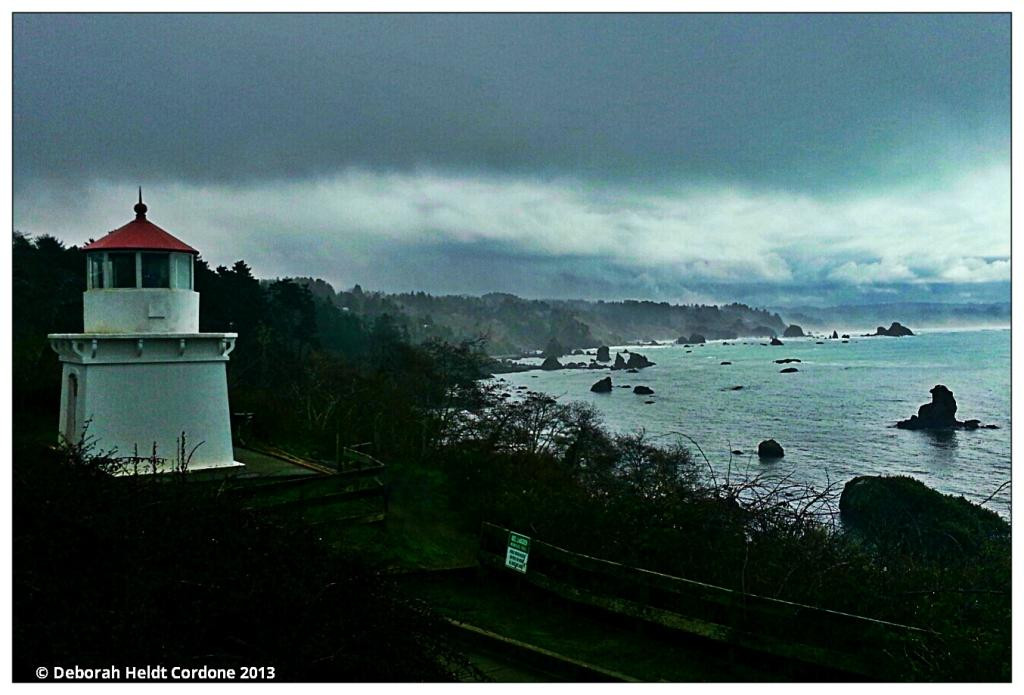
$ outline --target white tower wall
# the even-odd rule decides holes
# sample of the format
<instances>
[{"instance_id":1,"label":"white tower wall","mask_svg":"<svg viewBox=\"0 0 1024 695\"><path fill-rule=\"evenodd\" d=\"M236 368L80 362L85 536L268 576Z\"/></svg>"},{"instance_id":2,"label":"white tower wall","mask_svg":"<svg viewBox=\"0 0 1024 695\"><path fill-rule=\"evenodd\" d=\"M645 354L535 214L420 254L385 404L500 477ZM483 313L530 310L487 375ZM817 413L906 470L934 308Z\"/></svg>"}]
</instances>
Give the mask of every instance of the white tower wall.
<instances>
[{"instance_id":1,"label":"white tower wall","mask_svg":"<svg viewBox=\"0 0 1024 695\"><path fill-rule=\"evenodd\" d=\"M150 457L155 441L158 457L166 460L161 469L169 470L176 462L180 437L185 432L186 453L203 441L190 460L189 470L240 466L234 462L225 366L235 341L236 334L191 334L54 334L48 337L63 362L62 389L59 429L64 438L77 442L85 434L94 444L93 455L116 449L115 457L133 456Z\"/></svg>"},{"instance_id":2,"label":"white tower wall","mask_svg":"<svg viewBox=\"0 0 1024 695\"><path fill-rule=\"evenodd\" d=\"M162 288L129 288L125 289L92 289L83 293L84 329L86 333L199 333L199 294L193 290Z\"/></svg>"}]
</instances>

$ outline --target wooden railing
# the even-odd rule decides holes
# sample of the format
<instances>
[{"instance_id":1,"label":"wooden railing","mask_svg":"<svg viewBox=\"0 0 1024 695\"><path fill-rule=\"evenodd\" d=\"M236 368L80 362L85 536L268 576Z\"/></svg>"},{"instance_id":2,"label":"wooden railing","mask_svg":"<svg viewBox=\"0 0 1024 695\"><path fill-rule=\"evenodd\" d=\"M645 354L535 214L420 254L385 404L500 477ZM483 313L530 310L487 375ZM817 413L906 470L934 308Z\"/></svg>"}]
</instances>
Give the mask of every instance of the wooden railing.
<instances>
[{"instance_id":1,"label":"wooden railing","mask_svg":"<svg viewBox=\"0 0 1024 695\"><path fill-rule=\"evenodd\" d=\"M249 447L263 454L315 471L321 475L304 474L245 479L240 479L228 488L229 493L241 498L252 508L279 510L291 509L310 510L318 508L322 510L336 509L338 513L324 515L330 522L369 523L383 521L388 511L390 494L386 465L371 456L350 449L342 449L339 464L302 458L271 447ZM366 499L370 507L347 515L344 508L346 504Z\"/></svg>"},{"instance_id":2,"label":"wooden railing","mask_svg":"<svg viewBox=\"0 0 1024 695\"><path fill-rule=\"evenodd\" d=\"M907 674L912 661L929 652L929 642L936 634L919 628L737 591L731 589L633 567L577 553L532 538L524 580L567 599L695 635L794 660L865 677L882 679ZM504 567L510 529L487 523L482 524L479 560L484 567L519 574Z\"/></svg>"}]
</instances>

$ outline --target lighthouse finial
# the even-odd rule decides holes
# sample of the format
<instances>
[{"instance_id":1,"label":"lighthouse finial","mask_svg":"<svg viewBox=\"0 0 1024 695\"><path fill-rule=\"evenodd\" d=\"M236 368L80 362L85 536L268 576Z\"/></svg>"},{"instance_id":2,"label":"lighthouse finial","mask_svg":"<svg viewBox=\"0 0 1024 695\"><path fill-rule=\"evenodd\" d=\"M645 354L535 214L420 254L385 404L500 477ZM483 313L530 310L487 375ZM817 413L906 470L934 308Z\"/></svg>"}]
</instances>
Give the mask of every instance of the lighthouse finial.
<instances>
[{"instance_id":1,"label":"lighthouse finial","mask_svg":"<svg viewBox=\"0 0 1024 695\"><path fill-rule=\"evenodd\" d=\"M136 213L136 220L145 220L146 218L147 206L143 203L142 198L141 185L139 188L139 194L138 203L134 206L134 210Z\"/></svg>"}]
</instances>

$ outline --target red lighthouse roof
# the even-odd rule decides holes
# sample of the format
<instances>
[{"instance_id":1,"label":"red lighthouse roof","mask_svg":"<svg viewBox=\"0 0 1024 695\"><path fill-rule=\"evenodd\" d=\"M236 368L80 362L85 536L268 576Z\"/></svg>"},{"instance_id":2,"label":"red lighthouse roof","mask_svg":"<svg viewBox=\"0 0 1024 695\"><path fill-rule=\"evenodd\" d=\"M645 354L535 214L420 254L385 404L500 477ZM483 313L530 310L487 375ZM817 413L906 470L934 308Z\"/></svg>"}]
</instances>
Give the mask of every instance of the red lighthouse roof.
<instances>
[{"instance_id":1,"label":"red lighthouse roof","mask_svg":"<svg viewBox=\"0 0 1024 695\"><path fill-rule=\"evenodd\" d=\"M139 201L134 207L136 219L83 247L85 251L110 250L150 250L184 252L198 254L199 252L156 225L146 219L147 206L143 203L140 188Z\"/></svg>"}]
</instances>

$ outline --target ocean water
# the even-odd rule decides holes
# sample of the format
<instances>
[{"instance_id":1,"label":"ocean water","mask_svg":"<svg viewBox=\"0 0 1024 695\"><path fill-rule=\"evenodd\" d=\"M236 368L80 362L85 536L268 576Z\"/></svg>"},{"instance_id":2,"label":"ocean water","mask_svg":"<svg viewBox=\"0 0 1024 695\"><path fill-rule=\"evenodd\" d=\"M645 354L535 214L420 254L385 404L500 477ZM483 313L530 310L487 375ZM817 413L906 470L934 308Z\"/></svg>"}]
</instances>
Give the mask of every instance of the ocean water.
<instances>
[{"instance_id":1,"label":"ocean water","mask_svg":"<svg viewBox=\"0 0 1024 695\"><path fill-rule=\"evenodd\" d=\"M763 346L758 339L713 342L685 349L682 345L612 347L640 352L657 364L634 374L593 370L532 371L498 376L511 389L522 385L567 401L576 400L595 404L609 429L619 432L645 431L657 441L670 441L682 433L699 443L720 479L728 470L733 481L760 475L771 480L786 479L820 489L837 482L836 495L847 480L859 475L910 475L938 490L982 503L1011 477L1011 330L989 330L923 331L913 337L853 337L847 344L833 339L819 345L814 338L783 339L785 346ZM944 383L956 396L958 420L977 419L1000 428L941 432L897 430L893 424L916 413L919 406L930 400L929 389ZM758 442L772 437L784 447L785 457L764 463L756 455ZM984 504L1009 519L1010 513L1009 486ZM589 386L610 373L615 387L610 394L592 394ZM655 396L638 396L619 385L649 385ZM798 358L801 363L775 364L781 358ZM562 361L590 361L589 357L565 357ZM781 368L797 367L798 373L782 374Z\"/></svg>"}]
</instances>

